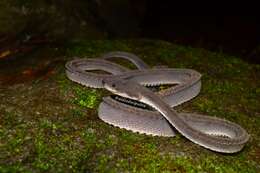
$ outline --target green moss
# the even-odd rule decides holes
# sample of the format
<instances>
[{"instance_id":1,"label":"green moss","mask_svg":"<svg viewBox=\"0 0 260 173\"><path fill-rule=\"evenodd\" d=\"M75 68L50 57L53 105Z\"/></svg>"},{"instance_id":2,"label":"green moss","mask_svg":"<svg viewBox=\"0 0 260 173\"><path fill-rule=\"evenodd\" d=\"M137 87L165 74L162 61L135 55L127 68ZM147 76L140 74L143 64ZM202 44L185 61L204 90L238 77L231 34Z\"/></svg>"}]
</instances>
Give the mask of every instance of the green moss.
<instances>
[{"instance_id":1,"label":"green moss","mask_svg":"<svg viewBox=\"0 0 260 173\"><path fill-rule=\"evenodd\" d=\"M20 164L18 163L19 164L7 165L0 165L0 172L3 173L18 172L29 173L33 171L30 171Z\"/></svg>"},{"instance_id":2,"label":"green moss","mask_svg":"<svg viewBox=\"0 0 260 173\"><path fill-rule=\"evenodd\" d=\"M56 80L57 93L55 99L45 91L47 87L43 87L44 82L40 81L30 90L20 88L1 90L0 94L6 94L0 101L0 132L1 137L0 148L0 172L181 172L187 172L191 173L204 172L220 173L245 172L255 173L260 172L259 162L260 144L259 118L260 106L259 100L260 93L258 76L260 72L260 66L248 64L234 57L201 49L175 45L166 42L145 40L125 40L105 41L85 41L69 44L67 50L67 56L91 57L93 58L106 52L115 50L128 51L135 53L150 65L167 65L171 67L176 67L192 68L202 73L202 89L198 97L176 108L181 111L195 112L228 119L240 125L247 130L251 137L249 141L241 152L234 154L222 154L210 151L191 142L179 134L175 137L167 138L144 135L117 128L109 125L100 120L97 115L97 109L102 97L106 94L103 89L91 89L77 84L71 81L66 77L63 66L57 69L57 75L50 81L52 85ZM32 106L24 104L31 101ZM47 93L42 98L41 96L43 92ZM40 101L37 101L38 96Z\"/></svg>"},{"instance_id":3,"label":"green moss","mask_svg":"<svg viewBox=\"0 0 260 173\"><path fill-rule=\"evenodd\" d=\"M95 133L95 130L91 128L88 129L82 133L82 136L84 140L85 140L88 145L95 145L97 141L97 137Z\"/></svg>"},{"instance_id":4,"label":"green moss","mask_svg":"<svg viewBox=\"0 0 260 173\"><path fill-rule=\"evenodd\" d=\"M88 108L93 108L97 106L99 94L97 90L93 89L84 89L80 87L77 87L73 88L76 97L75 98L72 102L80 106Z\"/></svg>"},{"instance_id":5,"label":"green moss","mask_svg":"<svg viewBox=\"0 0 260 173\"><path fill-rule=\"evenodd\" d=\"M73 99L69 99L69 101L81 107L89 108L92 109L96 107L97 107L98 102L100 101L101 95L99 91L95 89L91 89L72 82L63 74L61 75L59 75L56 79L60 87L60 90L62 94L66 95L70 92L72 91L75 96ZM79 110L74 110L73 114L80 114Z\"/></svg>"},{"instance_id":6,"label":"green moss","mask_svg":"<svg viewBox=\"0 0 260 173\"><path fill-rule=\"evenodd\" d=\"M84 115L84 114L81 110L77 109L72 109L71 112L74 118L75 117L83 117Z\"/></svg>"}]
</instances>

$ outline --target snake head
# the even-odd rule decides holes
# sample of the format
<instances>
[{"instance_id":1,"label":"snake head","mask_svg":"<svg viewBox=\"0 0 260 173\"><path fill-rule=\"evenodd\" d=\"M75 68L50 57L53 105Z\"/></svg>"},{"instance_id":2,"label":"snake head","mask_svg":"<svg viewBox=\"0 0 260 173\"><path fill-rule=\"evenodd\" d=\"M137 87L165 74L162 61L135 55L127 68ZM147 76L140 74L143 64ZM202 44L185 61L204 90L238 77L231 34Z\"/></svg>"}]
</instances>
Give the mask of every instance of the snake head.
<instances>
[{"instance_id":1,"label":"snake head","mask_svg":"<svg viewBox=\"0 0 260 173\"><path fill-rule=\"evenodd\" d=\"M140 91L140 87L143 87L138 84L134 82L126 80L118 79L104 79L103 78L102 83L104 87L104 88L115 94L131 99L137 100L141 100L141 93L138 91Z\"/></svg>"}]
</instances>

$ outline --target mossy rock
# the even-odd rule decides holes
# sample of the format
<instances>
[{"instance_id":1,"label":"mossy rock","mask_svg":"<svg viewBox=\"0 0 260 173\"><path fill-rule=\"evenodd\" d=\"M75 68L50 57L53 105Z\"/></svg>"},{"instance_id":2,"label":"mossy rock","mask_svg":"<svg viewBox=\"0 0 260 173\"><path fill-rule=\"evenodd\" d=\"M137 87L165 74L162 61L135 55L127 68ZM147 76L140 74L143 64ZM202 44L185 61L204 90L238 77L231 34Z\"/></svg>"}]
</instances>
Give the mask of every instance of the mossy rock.
<instances>
[{"instance_id":1,"label":"mossy rock","mask_svg":"<svg viewBox=\"0 0 260 173\"><path fill-rule=\"evenodd\" d=\"M260 172L260 133L259 129L260 123L260 66L249 64L235 57L231 57L225 54L171 44L167 42L152 40L101 40L97 41L89 41L73 42L66 47L66 61L76 56L93 58L107 52L116 50L132 52L136 54L151 66L158 65L167 65L173 68L192 68L202 73L202 91L196 98L176 108L179 111L196 112L227 119L241 125L250 135L250 140L241 152L234 154L222 154L210 151L193 143L180 135L173 138L147 136L116 128L105 123L97 117L97 109L102 97L110 93L102 89L91 89L77 84L67 79L64 68L64 64L57 68L55 74L47 80L39 80L35 82L0 87L0 138L0 172L193 172L209 172L224 173L249 172L255 173Z\"/></svg>"}]
</instances>

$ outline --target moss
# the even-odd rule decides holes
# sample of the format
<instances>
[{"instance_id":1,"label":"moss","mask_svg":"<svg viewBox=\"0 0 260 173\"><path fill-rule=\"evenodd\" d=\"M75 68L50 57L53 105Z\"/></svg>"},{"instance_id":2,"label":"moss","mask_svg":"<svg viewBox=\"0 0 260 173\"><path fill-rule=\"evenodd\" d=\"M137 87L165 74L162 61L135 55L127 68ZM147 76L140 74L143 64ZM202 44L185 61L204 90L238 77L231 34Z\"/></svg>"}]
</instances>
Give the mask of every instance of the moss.
<instances>
[{"instance_id":1,"label":"moss","mask_svg":"<svg viewBox=\"0 0 260 173\"><path fill-rule=\"evenodd\" d=\"M84 108L88 108L92 109L96 107L98 103L101 98L101 95L99 91L95 89L87 88L80 85L72 82L68 80L66 76L63 74L56 77L56 78L58 85L59 83L60 90L62 94L69 94L69 92L71 92L76 96L72 99L69 99L70 102ZM79 110L72 110L74 111L73 114L81 114ZM62 73L64 73L64 70L62 70Z\"/></svg>"},{"instance_id":2,"label":"moss","mask_svg":"<svg viewBox=\"0 0 260 173\"><path fill-rule=\"evenodd\" d=\"M173 138L156 137L134 133L108 125L97 118L97 109L102 97L107 94L101 89L91 89L77 84L66 78L63 65L57 69L57 75L51 80L37 82L36 86L30 87L30 84L7 88L0 88L0 93L2 97L0 101L0 129L1 140L0 145L0 172L181 172L214 172L219 173L246 172L255 173L260 172L259 164L260 160L260 133L259 129L260 123L259 115L260 109L259 99L260 95L258 77L260 73L260 66L248 64L236 58L220 53L210 52L206 50L176 45L161 41L139 40L126 40L104 41L85 41L68 44L66 60L70 60L69 56L90 57L95 57L109 51L117 50L133 52L139 56L150 65L167 65L171 67L176 67L192 68L202 73L202 89L198 97L176 108L179 111L195 112L224 118L239 124L247 130L251 137L249 141L241 152L234 154L222 154L210 151L191 142L178 134Z\"/></svg>"},{"instance_id":3,"label":"moss","mask_svg":"<svg viewBox=\"0 0 260 173\"><path fill-rule=\"evenodd\" d=\"M74 100L73 99L73 103L74 103L80 106L89 108L93 108L97 106L97 102L99 94L97 91L98 90L92 89L85 89L78 87L74 87L73 89L75 93L76 96Z\"/></svg>"}]
</instances>

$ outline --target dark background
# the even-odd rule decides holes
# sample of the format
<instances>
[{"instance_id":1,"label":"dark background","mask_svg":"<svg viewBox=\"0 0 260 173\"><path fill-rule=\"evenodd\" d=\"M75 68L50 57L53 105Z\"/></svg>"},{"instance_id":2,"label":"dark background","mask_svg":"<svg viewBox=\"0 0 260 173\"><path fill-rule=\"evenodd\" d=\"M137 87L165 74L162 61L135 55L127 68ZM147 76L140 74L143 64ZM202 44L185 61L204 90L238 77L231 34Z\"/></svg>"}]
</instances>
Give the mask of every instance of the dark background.
<instances>
[{"instance_id":1,"label":"dark background","mask_svg":"<svg viewBox=\"0 0 260 173\"><path fill-rule=\"evenodd\" d=\"M87 1L79 0L40 0L36 1L30 0L26 1L14 0L2 0L0 3L0 53L4 51L9 47L15 46L30 42L39 44L44 43L58 43L62 44L67 41L85 39L135 39L144 38L165 40L171 42L195 47L199 47L215 51L221 51L227 54L234 55L251 63L256 63L260 64L260 31L259 18L255 15L248 16L244 15L222 15L221 9L217 9L219 15L196 15L195 11L201 10L196 8L192 11L188 8L186 9L171 1L160 2L152 0L91 0Z\"/></svg>"},{"instance_id":2,"label":"dark background","mask_svg":"<svg viewBox=\"0 0 260 173\"><path fill-rule=\"evenodd\" d=\"M258 18L254 16L181 16L171 15L170 6L161 6L156 8L157 10L154 9L155 6L151 6L144 21L142 25L143 32L143 36L151 38L156 38L165 40L181 44L188 45L195 47L200 47L215 51L221 51L233 55L239 56L248 61L252 63L260 63L259 58L259 52L260 34L259 32L260 30Z\"/></svg>"}]
</instances>

